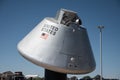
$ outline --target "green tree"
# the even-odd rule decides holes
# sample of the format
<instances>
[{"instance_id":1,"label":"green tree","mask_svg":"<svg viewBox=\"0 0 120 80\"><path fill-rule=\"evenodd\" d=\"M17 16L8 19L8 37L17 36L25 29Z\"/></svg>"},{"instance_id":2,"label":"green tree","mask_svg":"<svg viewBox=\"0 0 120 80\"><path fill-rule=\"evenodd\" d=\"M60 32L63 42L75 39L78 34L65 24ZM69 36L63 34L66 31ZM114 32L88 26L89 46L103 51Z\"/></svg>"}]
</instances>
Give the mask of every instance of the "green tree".
<instances>
[{"instance_id":1,"label":"green tree","mask_svg":"<svg viewBox=\"0 0 120 80\"><path fill-rule=\"evenodd\" d=\"M85 76L81 79L86 80L91 80L93 79L89 76Z\"/></svg>"},{"instance_id":2,"label":"green tree","mask_svg":"<svg viewBox=\"0 0 120 80\"><path fill-rule=\"evenodd\" d=\"M100 80L101 75L100 77L100 75L97 75L93 78L96 80ZM104 79L102 76L102 80Z\"/></svg>"},{"instance_id":3,"label":"green tree","mask_svg":"<svg viewBox=\"0 0 120 80\"><path fill-rule=\"evenodd\" d=\"M38 77L32 78L34 77L31 77L26 80L44 80L42 78Z\"/></svg>"}]
</instances>

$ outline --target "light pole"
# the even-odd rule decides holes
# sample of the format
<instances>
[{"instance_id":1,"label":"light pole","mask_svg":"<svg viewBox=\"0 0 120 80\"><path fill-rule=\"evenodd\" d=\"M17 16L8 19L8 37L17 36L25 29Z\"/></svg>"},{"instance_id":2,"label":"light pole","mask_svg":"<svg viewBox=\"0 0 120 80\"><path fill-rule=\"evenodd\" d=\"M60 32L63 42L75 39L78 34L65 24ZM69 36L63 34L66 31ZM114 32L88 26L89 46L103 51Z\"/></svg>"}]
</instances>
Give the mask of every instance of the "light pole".
<instances>
[{"instance_id":1,"label":"light pole","mask_svg":"<svg viewBox=\"0 0 120 80\"><path fill-rule=\"evenodd\" d=\"M100 80L102 80L103 75L102 68L102 28L103 30L104 26L98 26L98 27L100 30L100 76L101 74Z\"/></svg>"}]
</instances>

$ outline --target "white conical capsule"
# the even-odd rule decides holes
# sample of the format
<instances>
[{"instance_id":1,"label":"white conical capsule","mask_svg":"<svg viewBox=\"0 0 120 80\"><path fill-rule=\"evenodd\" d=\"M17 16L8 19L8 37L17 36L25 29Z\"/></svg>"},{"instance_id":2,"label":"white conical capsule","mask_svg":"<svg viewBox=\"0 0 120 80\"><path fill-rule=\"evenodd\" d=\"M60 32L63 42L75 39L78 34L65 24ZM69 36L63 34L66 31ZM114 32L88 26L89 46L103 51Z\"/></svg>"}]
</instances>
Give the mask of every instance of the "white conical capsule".
<instances>
[{"instance_id":1,"label":"white conical capsule","mask_svg":"<svg viewBox=\"0 0 120 80\"><path fill-rule=\"evenodd\" d=\"M90 44L86 29L82 27L78 24L76 24L75 20L72 19L76 19L79 17L76 17L76 13L73 12L68 10L62 9L59 14L59 15L57 19L53 18L46 18L41 22L24 38L19 42L18 46L18 50L22 56L29 60L35 64L36 64L50 70L59 72L64 73L77 74L81 74L88 73L94 70L95 68L95 62L92 50ZM67 19L64 18L66 15ZM65 22L63 21L62 23L62 20L65 20ZM69 23L66 22L69 21ZM71 15L73 16L68 16Z\"/></svg>"}]
</instances>

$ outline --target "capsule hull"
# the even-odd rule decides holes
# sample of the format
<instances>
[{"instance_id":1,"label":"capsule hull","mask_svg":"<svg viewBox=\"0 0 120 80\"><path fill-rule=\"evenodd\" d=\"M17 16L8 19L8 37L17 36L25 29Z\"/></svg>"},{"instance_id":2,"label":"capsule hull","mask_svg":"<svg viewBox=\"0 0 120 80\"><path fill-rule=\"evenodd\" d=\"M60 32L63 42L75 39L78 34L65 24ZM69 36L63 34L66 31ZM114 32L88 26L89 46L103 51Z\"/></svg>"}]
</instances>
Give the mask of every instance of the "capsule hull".
<instances>
[{"instance_id":1,"label":"capsule hull","mask_svg":"<svg viewBox=\"0 0 120 80\"><path fill-rule=\"evenodd\" d=\"M68 26L61 24L60 24L53 18L45 18L26 36L20 41L17 48L21 55L33 63L43 67L50 70L59 72L63 73L76 74L83 74L91 72L95 69L95 62L92 50L90 44L88 36L87 31L86 29L80 26L73 24L68 27Z\"/></svg>"}]
</instances>

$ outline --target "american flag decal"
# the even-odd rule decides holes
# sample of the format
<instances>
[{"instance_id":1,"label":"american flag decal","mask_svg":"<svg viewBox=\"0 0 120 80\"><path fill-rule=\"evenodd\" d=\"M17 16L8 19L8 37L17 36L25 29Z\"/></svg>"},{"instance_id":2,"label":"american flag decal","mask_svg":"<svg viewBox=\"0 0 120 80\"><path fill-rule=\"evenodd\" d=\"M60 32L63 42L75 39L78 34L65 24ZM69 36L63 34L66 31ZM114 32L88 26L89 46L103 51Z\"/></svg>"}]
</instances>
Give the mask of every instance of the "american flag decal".
<instances>
[{"instance_id":1,"label":"american flag decal","mask_svg":"<svg viewBox=\"0 0 120 80\"><path fill-rule=\"evenodd\" d=\"M42 33L40 37L41 38L46 40L47 39L49 35L46 33Z\"/></svg>"}]
</instances>

